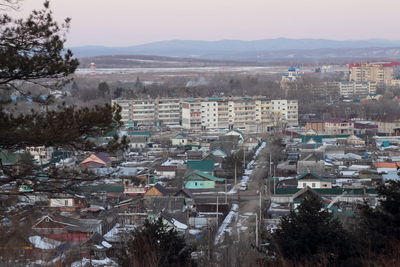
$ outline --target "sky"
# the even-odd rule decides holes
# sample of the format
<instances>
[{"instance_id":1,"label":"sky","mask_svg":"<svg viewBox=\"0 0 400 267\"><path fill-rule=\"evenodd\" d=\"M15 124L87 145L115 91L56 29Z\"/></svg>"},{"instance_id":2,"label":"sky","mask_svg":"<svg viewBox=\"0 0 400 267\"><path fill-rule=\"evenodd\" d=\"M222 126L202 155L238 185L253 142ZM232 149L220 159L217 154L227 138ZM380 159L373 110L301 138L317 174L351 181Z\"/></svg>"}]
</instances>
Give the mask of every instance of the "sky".
<instances>
[{"instance_id":1,"label":"sky","mask_svg":"<svg viewBox=\"0 0 400 267\"><path fill-rule=\"evenodd\" d=\"M289 38L319 38L339 40L354 40L376 38L399 40L398 32L400 0L245 0L51 0L50 4L56 19L60 21L64 18L68 17L72 18L71 28L67 38L67 46L97 45L116 46L128 46L157 41L178 39L185 40L220 40L224 39L253 40L284 37ZM19 12L21 16L27 15L30 11L41 7L43 0L23 0L22 8Z\"/></svg>"}]
</instances>

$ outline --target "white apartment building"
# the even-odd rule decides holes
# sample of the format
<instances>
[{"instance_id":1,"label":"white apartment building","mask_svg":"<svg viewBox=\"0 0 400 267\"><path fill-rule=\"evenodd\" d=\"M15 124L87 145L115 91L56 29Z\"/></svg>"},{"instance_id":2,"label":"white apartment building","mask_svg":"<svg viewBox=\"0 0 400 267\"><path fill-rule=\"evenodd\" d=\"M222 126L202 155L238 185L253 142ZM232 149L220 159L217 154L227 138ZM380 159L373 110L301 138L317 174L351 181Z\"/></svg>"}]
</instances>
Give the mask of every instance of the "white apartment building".
<instances>
[{"instance_id":1,"label":"white apartment building","mask_svg":"<svg viewBox=\"0 0 400 267\"><path fill-rule=\"evenodd\" d=\"M273 127L298 126L298 105L297 100L270 100L260 97L252 98L217 98L190 100L183 101L182 108L182 126L187 129L214 129L233 128L252 131L265 131Z\"/></svg>"},{"instance_id":2,"label":"white apartment building","mask_svg":"<svg viewBox=\"0 0 400 267\"><path fill-rule=\"evenodd\" d=\"M266 131L273 127L298 126L298 105L297 100L270 100L263 97L235 97L233 98L204 98L182 99L155 99L113 100L112 104L117 104L121 106L122 110L121 114L123 123L134 123L134 125L180 125L187 129L218 129L233 128L250 131Z\"/></svg>"},{"instance_id":3,"label":"white apartment building","mask_svg":"<svg viewBox=\"0 0 400 267\"><path fill-rule=\"evenodd\" d=\"M370 94L375 94L376 92L377 87L377 83L372 81L368 82L342 82L338 83L339 91L340 95L346 97L365 97Z\"/></svg>"},{"instance_id":4,"label":"white apartment building","mask_svg":"<svg viewBox=\"0 0 400 267\"><path fill-rule=\"evenodd\" d=\"M201 129L201 103L199 99L187 99L182 101L181 106L181 110L182 126L187 129Z\"/></svg>"},{"instance_id":5,"label":"white apartment building","mask_svg":"<svg viewBox=\"0 0 400 267\"><path fill-rule=\"evenodd\" d=\"M130 100L120 99L112 100L112 105L116 104L121 107L121 121L125 123L131 122L135 125L181 125L181 112L180 99L134 99Z\"/></svg>"}]
</instances>

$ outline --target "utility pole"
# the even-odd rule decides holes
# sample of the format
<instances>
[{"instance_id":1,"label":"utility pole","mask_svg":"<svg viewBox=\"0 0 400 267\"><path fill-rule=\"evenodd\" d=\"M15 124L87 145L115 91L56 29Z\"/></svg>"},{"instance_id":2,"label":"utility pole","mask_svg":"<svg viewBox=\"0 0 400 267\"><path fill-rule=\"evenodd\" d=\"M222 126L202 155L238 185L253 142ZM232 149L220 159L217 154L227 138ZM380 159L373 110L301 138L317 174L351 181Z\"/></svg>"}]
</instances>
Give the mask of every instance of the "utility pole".
<instances>
[{"instance_id":1,"label":"utility pole","mask_svg":"<svg viewBox=\"0 0 400 267\"><path fill-rule=\"evenodd\" d=\"M235 187L237 183L237 164L235 160L234 174Z\"/></svg>"},{"instance_id":2,"label":"utility pole","mask_svg":"<svg viewBox=\"0 0 400 267\"><path fill-rule=\"evenodd\" d=\"M256 232L255 230L256 238L255 237L256 240L256 246L258 247L259 244L258 239L258 215L256 212L255 216L256 214L256 230L255 228Z\"/></svg>"},{"instance_id":3,"label":"utility pole","mask_svg":"<svg viewBox=\"0 0 400 267\"><path fill-rule=\"evenodd\" d=\"M216 217L217 223L216 221L217 225L217 229L219 226L219 213L218 215L219 211L219 200L218 191L217 193L217 201L216 205L217 203L216 208Z\"/></svg>"},{"instance_id":4,"label":"utility pole","mask_svg":"<svg viewBox=\"0 0 400 267\"><path fill-rule=\"evenodd\" d=\"M259 204L260 208L259 206L260 217L260 221L261 221L262 215L262 193L260 189L259 196Z\"/></svg>"},{"instance_id":5,"label":"utility pole","mask_svg":"<svg viewBox=\"0 0 400 267\"><path fill-rule=\"evenodd\" d=\"M225 203L227 203L227 179L225 179Z\"/></svg>"},{"instance_id":6,"label":"utility pole","mask_svg":"<svg viewBox=\"0 0 400 267\"><path fill-rule=\"evenodd\" d=\"M274 178L272 172L272 160L271 151L269 154L269 175L270 179L269 180L272 178L274 180ZM270 193L273 193L271 192L275 193L275 180L274 182L273 180L273 185L274 187L272 191L270 189ZM270 186L270 183L269 184Z\"/></svg>"},{"instance_id":7,"label":"utility pole","mask_svg":"<svg viewBox=\"0 0 400 267\"><path fill-rule=\"evenodd\" d=\"M245 152L244 145L243 147L243 169L246 169L246 165Z\"/></svg>"}]
</instances>

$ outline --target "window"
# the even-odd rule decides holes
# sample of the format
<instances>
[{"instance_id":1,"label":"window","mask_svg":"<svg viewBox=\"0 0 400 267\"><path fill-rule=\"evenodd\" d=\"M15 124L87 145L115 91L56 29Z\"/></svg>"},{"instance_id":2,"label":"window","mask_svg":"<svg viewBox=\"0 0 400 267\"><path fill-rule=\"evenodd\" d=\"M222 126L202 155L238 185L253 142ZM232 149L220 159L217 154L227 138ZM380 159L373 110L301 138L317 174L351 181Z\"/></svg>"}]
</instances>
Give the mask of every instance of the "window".
<instances>
[{"instance_id":1,"label":"window","mask_svg":"<svg viewBox=\"0 0 400 267\"><path fill-rule=\"evenodd\" d=\"M65 200L65 206L68 206L68 200Z\"/></svg>"},{"instance_id":2,"label":"window","mask_svg":"<svg viewBox=\"0 0 400 267\"><path fill-rule=\"evenodd\" d=\"M303 184L304 189L307 185L306 183L303 183Z\"/></svg>"},{"instance_id":3,"label":"window","mask_svg":"<svg viewBox=\"0 0 400 267\"><path fill-rule=\"evenodd\" d=\"M316 184L314 183L312 183L312 187L315 188L316 186Z\"/></svg>"}]
</instances>

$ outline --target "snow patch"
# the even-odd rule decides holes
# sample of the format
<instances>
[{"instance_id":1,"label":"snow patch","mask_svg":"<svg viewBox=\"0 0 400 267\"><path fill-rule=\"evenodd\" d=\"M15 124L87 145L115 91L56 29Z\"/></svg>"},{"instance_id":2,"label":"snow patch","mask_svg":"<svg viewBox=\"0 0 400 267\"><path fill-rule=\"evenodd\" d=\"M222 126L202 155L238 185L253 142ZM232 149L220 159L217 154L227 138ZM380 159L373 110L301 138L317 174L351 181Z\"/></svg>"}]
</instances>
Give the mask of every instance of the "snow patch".
<instances>
[{"instance_id":1,"label":"snow patch","mask_svg":"<svg viewBox=\"0 0 400 267\"><path fill-rule=\"evenodd\" d=\"M31 242L34 247L41 249L54 249L61 245L61 242L47 238L39 236L32 236L30 237L29 238L30 243Z\"/></svg>"}]
</instances>

